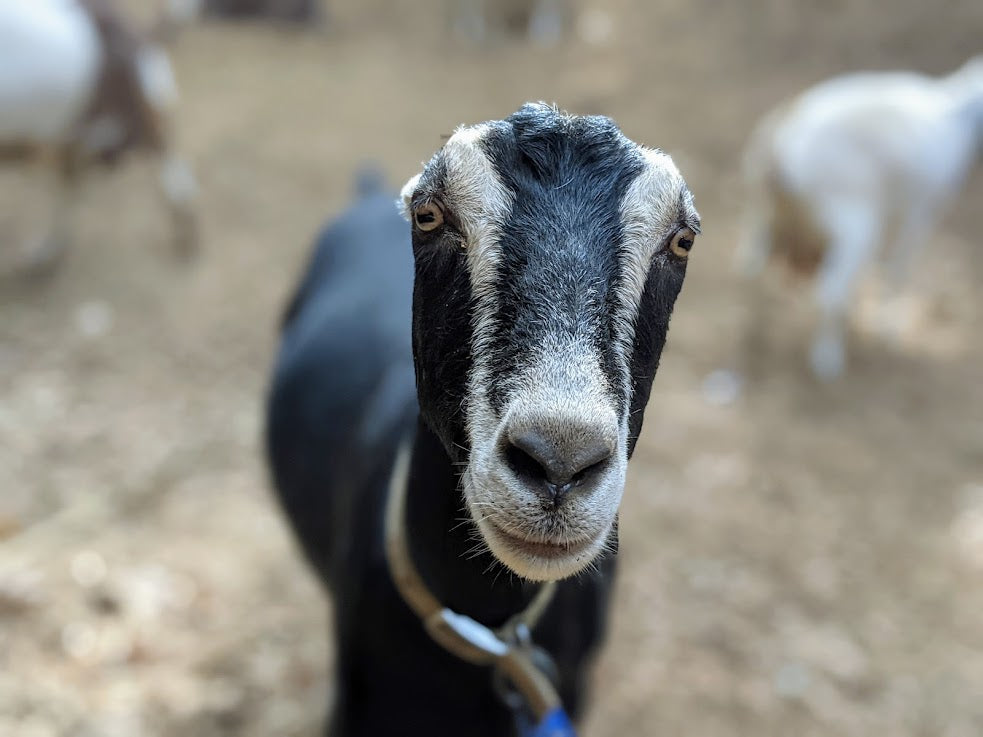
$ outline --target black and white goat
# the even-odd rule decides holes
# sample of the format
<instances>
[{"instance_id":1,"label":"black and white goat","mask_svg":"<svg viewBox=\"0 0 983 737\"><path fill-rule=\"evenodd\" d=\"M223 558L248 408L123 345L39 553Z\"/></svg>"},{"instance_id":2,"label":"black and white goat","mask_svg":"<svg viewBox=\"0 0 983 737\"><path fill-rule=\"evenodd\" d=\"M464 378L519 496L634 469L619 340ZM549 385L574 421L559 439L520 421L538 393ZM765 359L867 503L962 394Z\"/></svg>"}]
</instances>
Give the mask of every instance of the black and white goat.
<instances>
[{"instance_id":1,"label":"black and white goat","mask_svg":"<svg viewBox=\"0 0 983 737\"><path fill-rule=\"evenodd\" d=\"M744 238L738 252L739 269L749 277L762 271L770 256L777 256L794 270L815 279L815 298L822 317L811 348L811 367L818 377L831 380L841 374L845 363L844 326L850 299L862 270L886 246L890 279L900 285L914 256L930 241L932 232L959 191L980 150L983 139L983 56L978 56L947 77L935 78L906 72L853 74L829 80L807 91L766 116L753 135L746 154L745 170L751 192Z\"/></svg>"},{"instance_id":2,"label":"black and white goat","mask_svg":"<svg viewBox=\"0 0 983 737\"><path fill-rule=\"evenodd\" d=\"M68 238L68 215L79 173L93 163L115 164L126 152L138 149L150 150L161 159L160 183L174 219L177 247L187 250L194 246L196 181L190 167L169 144L169 129L177 92L171 65L160 43L197 10L194 2L171 1L152 31L140 32L133 28L109 0L0 0L0 161L19 162L42 159L54 164L58 178L58 190L50 229L29 256L34 267L50 267L62 252Z\"/></svg>"},{"instance_id":3,"label":"black and white goat","mask_svg":"<svg viewBox=\"0 0 983 737\"><path fill-rule=\"evenodd\" d=\"M559 696L574 715L581 709L587 662L603 635L626 467L635 445L699 220L686 184L668 155L633 144L607 117L571 117L543 104L529 104L504 120L460 128L401 192L404 221L389 197L379 193L364 197L325 230L287 312L268 400L267 445L275 485L307 556L335 597L336 697L329 735L509 735L517 730L513 715L496 695L489 670L457 659L435 643L394 585L385 554L383 515L397 447L403 439L411 443L405 510L409 555L426 585L445 606L490 627L500 626L525 608L546 582L557 582L552 602L532 634L558 665Z\"/></svg>"}]
</instances>

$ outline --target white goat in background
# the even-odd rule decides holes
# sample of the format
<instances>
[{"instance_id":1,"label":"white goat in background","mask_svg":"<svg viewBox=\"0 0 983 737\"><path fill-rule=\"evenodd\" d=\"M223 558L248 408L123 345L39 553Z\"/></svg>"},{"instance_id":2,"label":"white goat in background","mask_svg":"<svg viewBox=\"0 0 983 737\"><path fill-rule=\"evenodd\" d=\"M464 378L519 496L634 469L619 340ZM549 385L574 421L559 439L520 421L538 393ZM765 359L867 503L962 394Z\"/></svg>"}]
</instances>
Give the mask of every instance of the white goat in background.
<instances>
[{"instance_id":1,"label":"white goat in background","mask_svg":"<svg viewBox=\"0 0 983 737\"><path fill-rule=\"evenodd\" d=\"M557 44L574 23L576 12L574 0L450 0L450 13L455 31L467 38L480 41L497 36L525 37L534 42L546 46Z\"/></svg>"},{"instance_id":2,"label":"white goat in background","mask_svg":"<svg viewBox=\"0 0 983 737\"><path fill-rule=\"evenodd\" d=\"M161 187L175 219L177 245L188 251L195 245L195 179L189 165L174 152L169 142L170 118L178 95L171 66L160 43L173 32L177 23L189 19L198 9L194 0L171 0L154 29L148 32L135 31L110 0L0 0L0 162L50 161L56 169L58 186L50 227L29 254L29 266L37 270L51 268L65 248L69 230L68 216L77 180L83 169L94 163L114 164L130 150L147 149L161 158Z\"/></svg>"},{"instance_id":3,"label":"white goat in background","mask_svg":"<svg viewBox=\"0 0 983 737\"><path fill-rule=\"evenodd\" d=\"M773 255L796 271L815 278L815 298L822 317L809 353L814 375L827 381L841 375L845 362L844 333L848 305L861 270L884 248L889 277L896 287L903 282L911 262L961 188L983 142L983 54L946 77L934 78L910 72L861 73L835 78L810 89L768 114L757 128L746 151L745 172L751 193L744 236L738 251L738 268L747 277L760 273Z\"/></svg>"}]
</instances>

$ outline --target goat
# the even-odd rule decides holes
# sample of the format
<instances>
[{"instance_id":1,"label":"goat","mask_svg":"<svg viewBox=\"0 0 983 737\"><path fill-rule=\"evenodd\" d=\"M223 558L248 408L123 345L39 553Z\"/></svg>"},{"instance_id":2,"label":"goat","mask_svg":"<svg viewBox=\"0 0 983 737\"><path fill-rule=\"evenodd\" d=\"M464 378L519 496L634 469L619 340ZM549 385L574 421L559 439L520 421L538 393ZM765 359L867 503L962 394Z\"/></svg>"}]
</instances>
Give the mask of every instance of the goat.
<instances>
[{"instance_id":1,"label":"goat","mask_svg":"<svg viewBox=\"0 0 983 737\"><path fill-rule=\"evenodd\" d=\"M556 593L532 634L556 663L559 696L573 716L582 709L587 663L603 635L617 543L617 516L629 457L633 452L699 221L690 192L669 155L633 144L608 117L568 115L542 103L526 105L504 120L459 128L401 192L399 211L384 193L366 195L324 231L286 313L267 400L266 447L274 485L306 556L335 599L336 697L328 735L351 737L369 734L508 736L520 728L511 710L495 695L490 670L458 659L437 645L395 585L384 549L383 509L400 439L410 443L404 517L410 558L434 596L449 608L489 627L501 627L550 585Z\"/></svg>"},{"instance_id":2,"label":"goat","mask_svg":"<svg viewBox=\"0 0 983 737\"><path fill-rule=\"evenodd\" d=\"M785 262L795 272L815 279L815 298L822 317L809 353L814 375L826 381L840 376L845 365L844 326L849 301L862 270L886 245L887 275L897 288L903 282L911 263L960 189L983 141L983 56L978 56L947 77L933 78L913 73L859 73L827 80L766 115L753 134L745 155L745 172L751 194L744 235L737 254L739 271L750 277L761 272L772 254Z\"/></svg>"},{"instance_id":3,"label":"goat","mask_svg":"<svg viewBox=\"0 0 983 737\"><path fill-rule=\"evenodd\" d=\"M572 0L452 0L451 13L455 30L463 36L480 41L492 36L504 36L525 37L544 45L556 44L573 23L575 12Z\"/></svg>"},{"instance_id":4,"label":"goat","mask_svg":"<svg viewBox=\"0 0 983 737\"><path fill-rule=\"evenodd\" d=\"M140 33L132 27L109 0L0 0L0 160L21 162L42 159L53 163L58 177L58 189L50 229L30 256L30 267L41 270L52 267L63 252L68 238L68 215L81 171L95 163L113 165L131 150L148 149L161 159L160 181L174 220L176 245L190 253L196 241L194 202L197 186L190 167L169 144L170 119L177 93L170 63L160 43L174 33L182 6L174 0L151 31Z\"/></svg>"}]
</instances>

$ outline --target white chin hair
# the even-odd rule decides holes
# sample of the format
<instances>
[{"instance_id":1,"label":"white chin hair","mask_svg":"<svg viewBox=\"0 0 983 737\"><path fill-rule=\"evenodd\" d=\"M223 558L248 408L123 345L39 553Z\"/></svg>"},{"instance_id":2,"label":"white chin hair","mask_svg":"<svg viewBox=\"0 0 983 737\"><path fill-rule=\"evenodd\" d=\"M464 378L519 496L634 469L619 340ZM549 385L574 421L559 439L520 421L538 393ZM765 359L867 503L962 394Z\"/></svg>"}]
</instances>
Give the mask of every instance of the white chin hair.
<instances>
[{"instance_id":1,"label":"white chin hair","mask_svg":"<svg viewBox=\"0 0 983 737\"><path fill-rule=\"evenodd\" d=\"M495 558L514 573L528 580L537 582L556 581L573 576L581 572L593 562L602 551L608 530L593 540L572 546L569 551L557 546L550 546L507 539L502 532L487 522L484 521L477 523L481 534ZM542 552L536 551L535 547L544 547ZM520 546L529 546L532 550L525 550ZM546 550L547 546L554 549Z\"/></svg>"}]
</instances>

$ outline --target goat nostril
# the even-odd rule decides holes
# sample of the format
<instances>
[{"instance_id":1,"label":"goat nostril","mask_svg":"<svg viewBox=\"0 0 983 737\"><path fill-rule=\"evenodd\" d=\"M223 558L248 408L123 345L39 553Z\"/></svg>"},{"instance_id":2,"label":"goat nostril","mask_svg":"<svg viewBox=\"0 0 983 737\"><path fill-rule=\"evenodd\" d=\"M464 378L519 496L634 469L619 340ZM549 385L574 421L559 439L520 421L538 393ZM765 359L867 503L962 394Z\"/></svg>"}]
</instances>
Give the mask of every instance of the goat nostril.
<instances>
[{"instance_id":1,"label":"goat nostril","mask_svg":"<svg viewBox=\"0 0 983 737\"><path fill-rule=\"evenodd\" d=\"M557 500L603 468L613 452L612 445L604 438L586 433L581 435L576 443L565 443L554 441L548 436L531 429L508 433L508 444L504 450L505 460L516 475L547 491L551 499Z\"/></svg>"},{"instance_id":2,"label":"goat nostril","mask_svg":"<svg viewBox=\"0 0 983 737\"><path fill-rule=\"evenodd\" d=\"M513 442L508 444L505 450L505 457L508 464L516 475L535 481L540 481L548 479L549 473L542 463L531 453Z\"/></svg>"},{"instance_id":3,"label":"goat nostril","mask_svg":"<svg viewBox=\"0 0 983 737\"><path fill-rule=\"evenodd\" d=\"M605 464L610 455L610 452L602 458L581 469L581 470L574 474L571 480L574 484L582 482L586 478L593 474L595 471L599 471Z\"/></svg>"}]
</instances>

